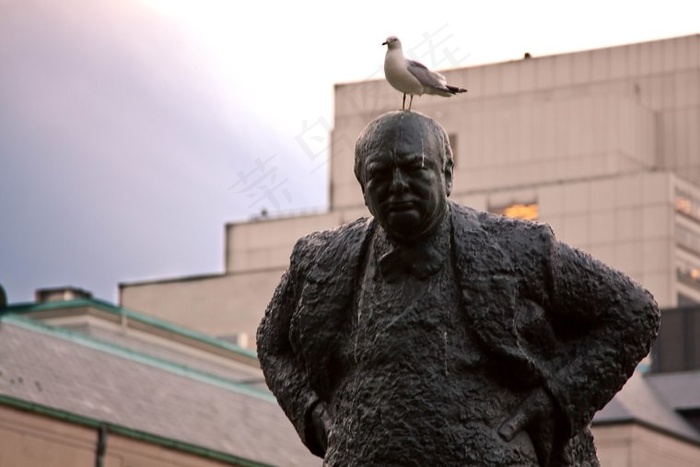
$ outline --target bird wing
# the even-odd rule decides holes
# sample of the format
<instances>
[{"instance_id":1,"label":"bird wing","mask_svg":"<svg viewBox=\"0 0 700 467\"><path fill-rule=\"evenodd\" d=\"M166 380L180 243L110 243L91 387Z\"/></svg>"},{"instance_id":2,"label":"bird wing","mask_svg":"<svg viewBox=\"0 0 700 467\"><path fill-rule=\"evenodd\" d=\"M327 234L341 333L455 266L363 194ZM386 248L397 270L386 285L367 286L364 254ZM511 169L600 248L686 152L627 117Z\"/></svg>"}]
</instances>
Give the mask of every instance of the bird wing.
<instances>
[{"instance_id":1,"label":"bird wing","mask_svg":"<svg viewBox=\"0 0 700 467\"><path fill-rule=\"evenodd\" d=\"M419 62L410 59L406 59L407 68L410 73L414 76L425 86L426 86L438 89L444 89L446 82L446 78L442 75L438 73L430 71L426 66Z\"/></svg>"}]
</instances>

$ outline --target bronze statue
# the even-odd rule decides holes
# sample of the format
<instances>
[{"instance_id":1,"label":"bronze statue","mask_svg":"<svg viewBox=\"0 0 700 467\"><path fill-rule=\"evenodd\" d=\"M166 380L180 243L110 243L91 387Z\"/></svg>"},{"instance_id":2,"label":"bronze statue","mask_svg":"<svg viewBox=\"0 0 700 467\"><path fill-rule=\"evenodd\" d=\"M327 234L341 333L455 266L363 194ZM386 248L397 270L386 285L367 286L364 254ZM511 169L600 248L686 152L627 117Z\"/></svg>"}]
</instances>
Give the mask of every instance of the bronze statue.
<instances>
[{"instance_id":1,"label":"bronze statue","mask_svg":"<svg viewBox=\"0 0 700 467\"><path fill-rule=\"evenodd\" d=\"M258 352L266 381L307 447L329 466L524 465L599 465L589 428L592 418L619 390L648 351L659 326L659 311L651 295L632 280L580 251L557 241L549 226L480 212L447 201L452 187L453 158L445 130L434 120L417 112L396 111L382 115L367 126L356 143L355 172L373 219L360 219L328 231L313 233L296 242L289 265L257 331Z\"/></svg>"}]
</instances>

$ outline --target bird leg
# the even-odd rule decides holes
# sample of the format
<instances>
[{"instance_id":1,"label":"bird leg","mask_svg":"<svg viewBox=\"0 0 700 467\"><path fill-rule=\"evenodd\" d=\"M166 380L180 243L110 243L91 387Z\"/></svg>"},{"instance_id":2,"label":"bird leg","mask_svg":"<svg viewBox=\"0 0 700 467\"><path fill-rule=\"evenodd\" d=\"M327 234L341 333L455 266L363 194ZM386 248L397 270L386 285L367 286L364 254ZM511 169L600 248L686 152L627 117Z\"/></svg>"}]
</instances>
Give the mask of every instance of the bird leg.
<instances>
[{"instance_id":1,"label":"bird leg","mask_svg":"<svg viewBox=\"0 0 700 467\"><path fill-rule=\"evenodd\" d=\"M405 103L406 95L404 92L403 97L402 106L402 110L405 110Z\"/></svg>"},{"instance_id":2,"label":"bird leg","mask_svg":"<svg viewBox=\"0 0 700 467\"><path fill-rule=\"evenodd\" d=\"M412 106L413 94L411 94L410 97L410 99L408 111L410 111Z\"/></svg>"}]
</instances>

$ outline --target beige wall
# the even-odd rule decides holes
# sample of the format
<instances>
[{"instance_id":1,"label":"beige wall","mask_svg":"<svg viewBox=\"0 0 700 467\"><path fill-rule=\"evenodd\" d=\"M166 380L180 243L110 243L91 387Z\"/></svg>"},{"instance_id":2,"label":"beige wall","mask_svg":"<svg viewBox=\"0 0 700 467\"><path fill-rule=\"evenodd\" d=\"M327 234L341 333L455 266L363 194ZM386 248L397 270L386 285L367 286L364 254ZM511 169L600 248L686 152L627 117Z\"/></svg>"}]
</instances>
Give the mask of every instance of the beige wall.
<instances>
[{"instance_id":1,"label":"beige wall","mask_svg":"<svg viewBox=\"0 0 700 467\"><path fill-rule=\"evenodd\" d=\"M40 466L63 467L95 466L95 453L98 437L96 428L90 428L19 410L0 405L0 465L9 467ZM141 441L113 434L108 434L104 467L133 467L137 466L150 467L221 467L227 464Z\"/></svg>"},{"instance_id":2,"label":"beige wall","mask_svg":"<svg viewBox=\"0 0 700 467\"><path fill-rule=\"evenodd\" d=\"M630 424L593 427L594 436L601 467L647 467L652 466L675 467L686 467L700 465L700 447L662 434L639 425L630 423Z\"/></svg>"},{"instance_id":3,"label":"beige wall","mask_svg":"<svg viewBox=\"0 0 700 467\"><path fill-rule=\"evenodd\" d=\"M226 225L226 271L230 273L246 271L252 271L268 268L278 268L285 269L289 264L289 259L292 248L298 239L312 232L333 228L341 224L369 214L364 208L353 210L337 211L321 214L265 220L261 220L245 223L235 223Z\"/></svg>"},{"instance_id":4,"label":"beige wall","mask_svg":"<svg viewBox=\"0 0 700 467\"><path fill-rule=\"evenodd\" d=\"M214 336L227 336L244 332L249 337L249 348L254 348L254 338L257 327L280 279L286 266L244 273L236 273L198 279L144 283L120 287L120 302L123 307L169 321Z\"/></svg>"}]
</instances>

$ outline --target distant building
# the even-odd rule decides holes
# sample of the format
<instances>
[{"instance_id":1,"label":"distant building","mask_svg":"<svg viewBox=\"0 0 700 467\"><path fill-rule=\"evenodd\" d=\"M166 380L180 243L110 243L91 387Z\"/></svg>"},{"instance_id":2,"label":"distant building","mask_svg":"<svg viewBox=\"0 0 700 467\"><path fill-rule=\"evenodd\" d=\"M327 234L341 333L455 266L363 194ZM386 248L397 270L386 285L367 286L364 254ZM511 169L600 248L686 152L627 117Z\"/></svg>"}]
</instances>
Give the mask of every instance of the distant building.
<instances>
[{"instance_id":1,"label":"distant building","mask_svg":"<svg viewBox=\"0 0 700 467\"><path fill-rule=\"evenodd\" d=\"M414 108L438 119L450 134L456 159L453 199L475 208L550 223L560 239L585 250L644 284L664 308L700 302L700 86L700 34L686 37L456 69L444 72L450 82L469 88L469 93L451 98L424 96L414 101ZM226 225L225 273L205 276L130 283L120 285L120 304L132 309L142 310L210 334L236 334L252 340L257 325L289 258L295 240L312 231L333 227L367 214L352 167L354 142L365 125L377 115L399 108L402 96L383 79L335 86L335 122L330 153L330 211L313 215L259 219Z\"/></svg>"},{"instance_id":2,"label":"distant building","mask_svg":"<svg viewBox=\"0 0 700 467\"><path fill-rule=\"evenodd\" d=\"M176 325L94 299L86 292L72 287L38 291L36 303L13 305L0 310L0 466L103 466L117 465L214 467L221 466L320 465L320 460L308 453L265 385L254 352Z\"/></svg>"}]
</instances>

